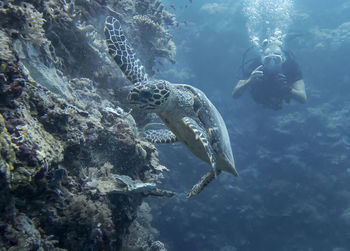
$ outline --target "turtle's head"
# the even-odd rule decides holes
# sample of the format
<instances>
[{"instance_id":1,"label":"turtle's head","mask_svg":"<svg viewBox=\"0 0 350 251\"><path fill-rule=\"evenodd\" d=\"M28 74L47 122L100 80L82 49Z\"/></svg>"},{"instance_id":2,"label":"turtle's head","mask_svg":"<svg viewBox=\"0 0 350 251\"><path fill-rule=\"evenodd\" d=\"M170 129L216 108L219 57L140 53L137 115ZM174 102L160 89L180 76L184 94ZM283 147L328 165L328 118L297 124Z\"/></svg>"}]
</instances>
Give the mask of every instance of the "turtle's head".
<instances>
[{"instance_id":1,"label":"turtle's head","mask_svg":"<svg viewBox=\"0 0 350 251\"><path fill-rule=\"evenodd\" d=\"M151 80L147 81L141 82L136 83L129 93L127 98L129 103L132 108L144 110L149 112L153 112L157 113L157 112L161 111L164 106L170 95L170 83L166 81L162 80Z\"/></svg>"}]
</instances>

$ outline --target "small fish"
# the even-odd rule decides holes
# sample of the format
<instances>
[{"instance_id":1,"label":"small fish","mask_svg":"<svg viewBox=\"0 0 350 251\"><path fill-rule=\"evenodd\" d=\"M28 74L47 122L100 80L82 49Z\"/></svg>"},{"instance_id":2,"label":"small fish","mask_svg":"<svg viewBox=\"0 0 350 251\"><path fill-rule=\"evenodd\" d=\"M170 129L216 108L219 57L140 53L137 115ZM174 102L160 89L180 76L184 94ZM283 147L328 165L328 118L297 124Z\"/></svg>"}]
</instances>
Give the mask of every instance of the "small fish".
<instances>
[{"instance_id":1,"label":"small fish","mask_svg":"<svg viewBox=\"0 0 350 251\"><path fill-rule=\"evenodd\" d=\"M171 4L170 7L176 11L176 8L174 4Z\"/></svg>"},{"instance_id":2,"label":"small fish","mask_svg":"<svg viewBox=\"0 0 350 251\"><path fill-rule=\"evenodd\" d=\"M188 23L186 20L182 22L185 24L186 26Z\"/></svg>"},{"instance_id":3,"label":"small fish","mask_svg":"<svg viewBox=\"0 0 350 251\"><path fill-rule=\"evenodd\" d=\"M186 4L185 7L186 8L189 6Z\"/></svg>"},{"instance_id":4,"label":"small fish","mask_svg":"<svg viewBox=\"0 0 350 251\"><path fill-rule=\"evenodd\" d=\"M192 0L190 0L189 1L192 5Z\"/></svg>"}]
</instances>

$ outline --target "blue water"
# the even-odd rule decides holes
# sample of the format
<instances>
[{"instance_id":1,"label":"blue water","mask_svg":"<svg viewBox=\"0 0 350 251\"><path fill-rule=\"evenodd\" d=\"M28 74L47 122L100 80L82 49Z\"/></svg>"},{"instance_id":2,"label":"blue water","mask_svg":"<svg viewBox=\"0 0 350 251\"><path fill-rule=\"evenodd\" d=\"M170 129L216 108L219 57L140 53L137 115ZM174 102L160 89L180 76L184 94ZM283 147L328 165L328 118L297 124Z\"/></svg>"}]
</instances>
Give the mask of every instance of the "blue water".
<instances>
[{"instance_id":1,"label":"blue water","mask_svg":"<svg viewBox=\"0 0 350 251\"><path fill-rule=\"evenodd\" d=\"M159 239L166 243L169 251L182 250L277 250L311 250L315 251L330 250L350 250L350 132L350 75L349 66L350 44L350 22L350 2L343 0L332 1L302 0L291 1L293 9L285 33L294 35L287 45L294 53L303 73L308 99L307 105L293 103L278 111L267 110L254 103L248 93L236 101L231 98L232 89L240 77L239 69L244 51L252 44L250 40L252 35L248 30L249 17L244 12L243 1L226 0L219 1L193 0L192 5L189 0L163 1L175 6L177 18L180 25L172 31L177 47L177 64L161 66L157 78L164 78L175 83L188 83L203 90L221 113L229 130L233 152L240 178L224 173L196 197L186 201L185 194L210 167L196 158L181 144L159 146L161 162L171 170L166 175L161 186L179 193L172 199L151 199L155 226L160 230Z\"/></svg>"}]
</instances>

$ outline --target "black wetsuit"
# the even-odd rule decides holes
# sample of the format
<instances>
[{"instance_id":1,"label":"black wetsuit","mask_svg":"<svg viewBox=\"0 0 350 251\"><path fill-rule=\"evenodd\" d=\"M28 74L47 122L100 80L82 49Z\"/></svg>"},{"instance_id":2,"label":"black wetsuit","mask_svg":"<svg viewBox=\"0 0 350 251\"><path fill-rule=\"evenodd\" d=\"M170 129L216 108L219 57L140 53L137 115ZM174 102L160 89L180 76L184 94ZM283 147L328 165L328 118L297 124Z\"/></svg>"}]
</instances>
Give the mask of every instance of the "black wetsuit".
<instances>
[{"instance_id":1,"label":"black wetsuit","mask_svg":"<svg viewBox=\"0 0 350 251\"><path fill-rule=\"evenodd\" d=\"M276 110L282 108L283 102L289 102L291 97L291 90L293 83L297 81L302 79L302 73L291 52L284 51L286 59L282 66L281 72L285 77L285 81L282 81L277 75L270 75L263 70L264 73L263 78L253 83L250 88L250 92L255 102L267 107L271 108ZM243 74L244 79L248 79L252 71L262 64L261 57L254 58L247 64L245 66Z\"/></svg>"}]
</instances>

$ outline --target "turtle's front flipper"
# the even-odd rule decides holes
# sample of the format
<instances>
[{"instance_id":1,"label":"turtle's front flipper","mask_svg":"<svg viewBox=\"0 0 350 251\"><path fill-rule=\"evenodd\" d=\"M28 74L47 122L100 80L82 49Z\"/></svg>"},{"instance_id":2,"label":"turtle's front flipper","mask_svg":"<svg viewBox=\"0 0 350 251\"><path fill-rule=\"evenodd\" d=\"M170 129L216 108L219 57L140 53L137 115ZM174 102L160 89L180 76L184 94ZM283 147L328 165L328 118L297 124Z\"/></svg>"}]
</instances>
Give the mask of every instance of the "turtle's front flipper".
<instances>
[{"instance_id":1,"label":"turtle's front flipper","mask_svg":"<svg viewBox=\"0 0 350 251\"><path fill-rule=\"evenodd\" d=\"M212 166L214 176L216 177L217 173L216 166L216 161L214 152L212 147L206 134L203 130L197 123L194 119L188 117L184 117L182 120L184 124L192 130L195 135L197 141L198 140L199 140L205 149L207 155L210 162L211 168Z\"/></svg>"},{"instance_id":2,"label":"turtle's front flipper","mask_svg":"<svg viewBox=\"0 0 350 251\"><path fill-rule=\"evenodd\" d=\"M143 132L143 136L144 136L146 140L155 144L164 143L172 143L177 141L177 139L176 135L171 132L170 130L166 129L148 129Z\"/></svg>"},{"instance_id":3,"label":"turtle's front flipper","mask_svg":"<svg viewBox=\"0 0 350 251\"><path fill-rule=\"evenodd\" d=\"M187 198L191 198L191 197L200 193L204 188L206 186L215 178L215 175L212 169L211 171L204 175L199 182L192 187L191 191L187 194ZM218 176L221 172L221 170L218 170L217 174Z\"/></svg>"},{"instance_id":4,"label":"turtle's front flipper","mask_svg":"<svg viewBox=\"0 0 350 251\"><path fill-rule=\"evenodd\" d=\"M109 52L127 78L133 83L139 82L147 80L147 75L145 71L144 67L141 62L136 56L131 46L128 42L123 31L119 22L115 17L108 16L105 21L105 26L104 31Z\"/></svg>"}]
</instances>

